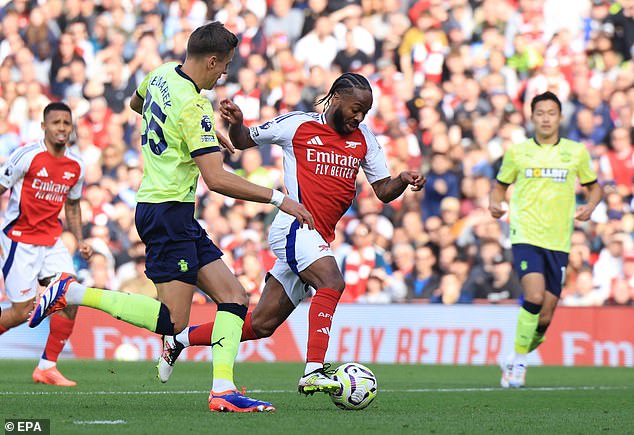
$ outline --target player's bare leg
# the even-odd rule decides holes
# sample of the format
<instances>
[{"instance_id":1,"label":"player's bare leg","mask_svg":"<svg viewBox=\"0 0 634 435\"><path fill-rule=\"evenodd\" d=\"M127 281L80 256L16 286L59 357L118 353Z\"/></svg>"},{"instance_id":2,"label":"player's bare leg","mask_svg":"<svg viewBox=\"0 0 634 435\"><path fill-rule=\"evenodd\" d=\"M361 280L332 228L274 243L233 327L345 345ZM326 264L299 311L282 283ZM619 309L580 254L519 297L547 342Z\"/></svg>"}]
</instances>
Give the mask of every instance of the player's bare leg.
<instances>
[{"instance_id":1,"label":"player's bare leg","mask_svg":"<svg viewBox=\"0 0 634 435\"><path fill-rule=\"evenodd\" d=\"M316 292L311 301L309 312L308 337L306 363L304 374L300 379L298 385L298 392L305 394L312 394L316 392L334 392L340 388L339 383L328 377L324 366L325 355L328 347L331 327L335 310L345 286L345 282L333 256L327 256L317 260L299 274L300 278L315 288Z\"/></svg>"},{"instance_id":2,"label":"player's bare leg","mask_svg":"<svg viewBox=\"0 0 634 435\"><path fill-rule=\"evenodd\" d=\"M32 298L23 302L14 302L10 307L3 310L0 315L0 335L10 329L20 325L27 321L34 305L34 298Z\"/></svg>"},{"instance_id":3,"label":"player's bare leg","mask_svg":"<svg viewBox=\"0 0 634 435\"><path fill-rule=\"evenodd\" d=\"M290 315L296 307L289 298L280 282L274 277L269 275L259 301L251 314L250 325L254 335L258 338L263 338L270 337L275 331Z\"/></svg>"},{"instance_id":4,"label":"player's bare leg","mask_svg":"<svg viewBox=\"0 0 634 435\"><path fill-rule=\"evenodd\" d=\"M252 312L247 313L242 330L241 341L254 340L271 336L280 325L285 321L295 308L285 291L281 283L271 275L267 274L266 283L258 303ZM214 322L203 324L186 328L180 333L175 336L164 336L163 351L157 366L159 379L163 382L167 382L172 374L175 362L184 348L192 346L210 346Z\"/></svg>"},{"instance_id":5,"label":"player's bare leg","mask_svg":"<svg viewBox=\"0 0 634 435\"><path fill-rule=\"evenodd\" d=\"M164 283L155 283L157 290L158 298L169 310L171 321L174 325L174 332L177 333L183 330L188 324L191 308L191 304L194 291L194 286L179 280L174 280Z\"/></svg>"}]
</instances>

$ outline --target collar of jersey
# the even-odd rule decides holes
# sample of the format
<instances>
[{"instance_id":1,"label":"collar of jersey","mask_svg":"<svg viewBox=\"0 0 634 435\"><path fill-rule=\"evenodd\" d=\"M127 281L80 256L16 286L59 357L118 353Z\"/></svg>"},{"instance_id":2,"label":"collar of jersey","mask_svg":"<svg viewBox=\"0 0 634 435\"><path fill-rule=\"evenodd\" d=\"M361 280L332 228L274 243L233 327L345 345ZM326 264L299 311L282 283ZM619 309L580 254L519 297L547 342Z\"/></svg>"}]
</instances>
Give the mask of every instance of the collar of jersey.
<instances>
[{"instance_id":1,"label":"collar of jersey","mask_svg":"<svg viewBox=\"0 0 634 435\"><path fill-rule=\"evenodd\" d=\"M537 141L536 136L532 138L535 144L536 144L541 147L542 145ZM558 137L558 139L556 143L551 146L555 146L559 145L560 141L561 141L561 137Z\"/></svg>"},{"instance_id":2,"label":"collar of jersey","mask_svg":"<svg viewBox=\"0 0 634 435\"><path fill-rule=\"evenodd\" d=\"M201 90L196 84L193 80L192 78L182 71L181 67L183 66L181 65L179 65L175 67L175 69L176 73L185 79L191 82L194 86L197 92L200 93Z\"/></svg>"}]
</instances>

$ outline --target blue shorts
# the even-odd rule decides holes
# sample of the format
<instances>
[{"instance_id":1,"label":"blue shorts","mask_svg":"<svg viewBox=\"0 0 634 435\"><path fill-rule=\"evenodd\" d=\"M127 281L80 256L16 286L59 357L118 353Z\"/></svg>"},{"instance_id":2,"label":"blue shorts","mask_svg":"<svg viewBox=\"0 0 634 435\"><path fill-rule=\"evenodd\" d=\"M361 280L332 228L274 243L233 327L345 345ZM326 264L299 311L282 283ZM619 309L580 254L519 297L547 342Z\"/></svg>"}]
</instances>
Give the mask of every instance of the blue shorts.
<instances>
[{"instance_id":1,"label":"blue shorts","mask_svg":"<svg viewBox=\"0 0 634 435\"><path fill-rule=\"evenodd\" d=\"M513 244L512 248L514 267L520 279L525 275L529 273L539 273L544 275L546 290L558 297L560 296L565 279L568 262L569 254L561 251L550 250L529 244Z\"/></svg>"},{"instance_id":2,"label":"blue shorts","mask_svg":"<svg viewBox=\"0 0 634 435\"><path fill-rule=\"evenodd\" d=\"M136 208L135 219L136 228L142 240L146 246L146 276L155 283L160 283L177 280L196 285L198 270L207 264L218 259L223 255L221 251L209 238L204 230L194 218L194 203L166 202L164 203L138 203Z\"/></svg>"}]
</instances>

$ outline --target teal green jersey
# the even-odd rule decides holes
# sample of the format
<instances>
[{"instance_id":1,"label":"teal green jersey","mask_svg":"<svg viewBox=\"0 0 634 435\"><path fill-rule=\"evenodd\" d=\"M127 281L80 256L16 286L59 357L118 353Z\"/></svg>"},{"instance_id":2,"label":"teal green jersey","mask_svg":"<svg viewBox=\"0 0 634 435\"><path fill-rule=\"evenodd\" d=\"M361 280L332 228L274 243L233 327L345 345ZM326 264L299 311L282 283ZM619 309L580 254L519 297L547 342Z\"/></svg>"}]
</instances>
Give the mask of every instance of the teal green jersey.
<instances>
[{"instance_id":1,"label":"teal green jersey","mask_svg":"<svg viewBox=\"0 0 634 435\"><path fill-rule=\"evenodd\" d=\"M596 182L597 176L592 167L590 156L583 144L562 138L556 145L541 145L530 139L522 143L512 145L505 153L502 165L496 179L503 184L514 184L510 207L510 235L512 244L525 243L556 251L569 252L571 235L573 230L576 201L575 191L577 177L584 186Z\"/></svg>"},{"instance_id":2,"label":"teal green jersey","mask_svg":"<svg viewBox=\"0 0 634 435\"><path fill-rule=\"evenodd\" d=\"M166 63L148 74L137 89L137 93L144 101L142 113L142 152L144 164L144 174L137 196L137 202L157 203L170 201L185 202L195 202L195 194L197 182L200 172L193 158L202 154L220 151L215 131L214 114L211 103L208 99L200 95L200 90L189 76L183 73L179 65L175 63Z\"/></svg>"}]
</instances>

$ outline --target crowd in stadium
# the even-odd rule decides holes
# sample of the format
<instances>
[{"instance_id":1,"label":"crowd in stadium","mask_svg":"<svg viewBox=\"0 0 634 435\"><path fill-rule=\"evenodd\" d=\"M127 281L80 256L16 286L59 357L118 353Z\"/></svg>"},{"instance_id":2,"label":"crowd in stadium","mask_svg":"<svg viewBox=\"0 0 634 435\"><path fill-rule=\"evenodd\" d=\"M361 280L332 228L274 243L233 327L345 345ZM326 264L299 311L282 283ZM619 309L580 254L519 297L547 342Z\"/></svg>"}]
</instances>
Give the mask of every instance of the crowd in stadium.
<instances>
[{"instance_id":1,"label":"crowd in stadium","mask_svg":"<svg viewBox=\"0 0 634 435\"><path fill-rule=\"evenodd\" d=\"M0 164L17 148L41 138L42 109L49 101L64 100L72 107L75 126L73 146L87 165L82 209L85 235L97 253L86 263L77 252L77 242L69 231L62 234L84 283L101 288L156 295L154 285L144 276L144 248L134 226L135 193L142 177L140 117L129 108L129 99L145 75L165 61L183 61L189 32L210 20L221 21L241 39L226 77L208 96L214 104L228 97L241 107L249 126L293 110L312 111L314 100L323 96L340 72L353 71L368 77L374 89L374 107L365 120L382 144L394 174L409 169L422 169L428 180L423 192L410 192L386 206L375 197L368 183L360 182L357 200L342 221L332 246L347 284L341 302L377 303L427 301L445 304L518 300L522 289L511 264L507 216L495 221L488 212L488 195L507 147L532 135L529 103L534 95L550 90L563 101L564 136L587 145L605 197L588 223L579 224L574 232L562 304L571 306L634 305L634 216L632 209L634 178L634 0L418 0L336 0L211 0L100 0L0 0ZM276 209L271 205L238 201L210 192L199 183L198 200L199 219L256 303L274 258L266 246L266 233ZM282 153L278 147L263 147L226 155L225 164L254 183L282 188ZM0 210L5 210L8 194L0 199ZM217 130L227 131L217 116Z\"/></svg>"}]
</instances>

